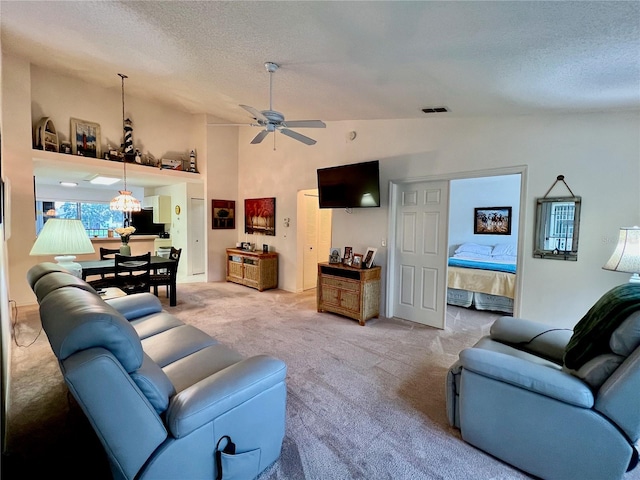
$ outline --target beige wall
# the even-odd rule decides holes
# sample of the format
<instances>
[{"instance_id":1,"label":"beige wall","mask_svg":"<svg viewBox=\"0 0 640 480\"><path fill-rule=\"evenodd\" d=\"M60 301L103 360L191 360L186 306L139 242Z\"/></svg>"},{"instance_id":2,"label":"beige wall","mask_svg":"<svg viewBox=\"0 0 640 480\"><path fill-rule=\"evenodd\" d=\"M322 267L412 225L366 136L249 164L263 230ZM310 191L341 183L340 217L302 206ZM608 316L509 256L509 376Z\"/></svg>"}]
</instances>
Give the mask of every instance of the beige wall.
<instances>
[{"instance_id":1,"label":"beige wall","mask_svg":"<svg viewBox=\"0 0 640 480\"><path fill-rule=\"evenodd\" d=\"M278 135L276 152L270 139L257 146L249 144L256 131L252 128L241 128L239 140L239 198L276 196L277 235L271 242L285 259L280 261L280 288L295 291L296 264L285 260L295 258L296 238L294 224L284 236L282 217L297 218L293 211L297 190L316 187L316 171L318 167L377 159L381 160L382 207L377 209L355 209L349 214L342 210L334 210L332 245L349 245L362 252L368 246L378 246L376 261L386 270L387 253L380 240L388 238L388 182L393 179L407 179L463 176L468 172L517 166L527 167L521 234L523 247L520 271L522 277L521 316L551 323L573 326L603 291L628 280L626 275L602 270L601 267L612 253L620 226L640 223L640 195L638 185L640 174L640 114L634 113L533 116L498 118L461 118L385 121L331 122L326 128L306 132L319 141L313 148ZM532 259L532 248L535 198L543 196L559 174L563 174L575 194L583 198L578 262ZM351 143L345 135L352 130L358 131L357 138ZM238 239L243 241L244 235L239 231ZM261 239L249 238L259 244Z\"/></svg>"}]
</instances>

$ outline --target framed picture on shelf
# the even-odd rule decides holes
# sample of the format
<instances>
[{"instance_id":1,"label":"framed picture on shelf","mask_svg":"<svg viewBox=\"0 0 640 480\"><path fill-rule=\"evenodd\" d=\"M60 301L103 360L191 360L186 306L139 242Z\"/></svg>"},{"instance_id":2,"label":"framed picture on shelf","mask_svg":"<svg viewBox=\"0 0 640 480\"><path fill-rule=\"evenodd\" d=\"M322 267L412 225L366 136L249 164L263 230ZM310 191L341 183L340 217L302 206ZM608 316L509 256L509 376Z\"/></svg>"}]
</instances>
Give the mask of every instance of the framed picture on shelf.
<instances>
[{"instance_id":1,"label":"framed picture on shelf","mask_svg":"<svg viewBox=\"0 0 640 480\"><path fill-rule=\"evenodd\" d=\"M354 255L353 253L352 267L358 268L362 268L362 262L363 256L364 255L355 253Z\"/></svg>"},{"instance_id":2,"label":"framed picture on shelf","mask_svg":"<svg viewBox=\"0 0 640 480\"><path fill-rule=\"evenodd\" d=\"M341 263L341 249L338 247L333 247L330 249L329 262L334 264L337 263Z\"/></svg>"},{"instance_id":3,"label":"framed picture on shelf","mask_svg":"<svg viewBox=\"0 0 640 480\"><path fill-rule=\"evenodd\" d=\"M346 265L351 265L353 251L351 246L345 246L344 251L343 263Z\"/></svg>"},{"instance_id":4,"label":"framed picture on shelf","mask_svg":"<svg viewBox=\"0 0 640 480\"><path fill-rule=\"evenodd\" d=\"M367 268L371 268L372 267L376 252L377 252L377 248L369 247L368 248L363 260L363 266Z\"/></svg>"},{"instance_id":5,"label":"framed picture on shelf","mask_svg":"<svg viewBox=\"0 0 640 480\"><path fill-rule=\"evenodd\" d=\"M474 234L511 235L512 207L481 207L474 209Z\"/></svg>"},{"instance_id":6,"label":"framed picture on shelf","mask_svg":"<svg viewBox=\"0 0 640 480\"><path fill-rule=\"evenodd\" d=\"M97 158L101 158L101 140L100 125L96 123L86 121L74 118L70 118L71 134L70 136L71 140L72 154L88 157Z\"/></svg>"},{"instance_id":7,"label":"framed picture on shelf","mask_svg":"<svg viewBox=\"0 0 640 480\"><path fill-rule=\"evenodd\" d=\"M235 201L227 200L212 200L212 229L235 229Z\"/></svg>"},{"instance_id":8,"label":"framed picture on shelf","mask_svg":"<svg viewBox=\"0 0 640 480\"><path fill-rule=\"evenodd\" d=\"M259 234L271 236L275 236L275 217L276 197L269 198L244 199L245 229L245 234Z\"/></svg>"}]
</instances>

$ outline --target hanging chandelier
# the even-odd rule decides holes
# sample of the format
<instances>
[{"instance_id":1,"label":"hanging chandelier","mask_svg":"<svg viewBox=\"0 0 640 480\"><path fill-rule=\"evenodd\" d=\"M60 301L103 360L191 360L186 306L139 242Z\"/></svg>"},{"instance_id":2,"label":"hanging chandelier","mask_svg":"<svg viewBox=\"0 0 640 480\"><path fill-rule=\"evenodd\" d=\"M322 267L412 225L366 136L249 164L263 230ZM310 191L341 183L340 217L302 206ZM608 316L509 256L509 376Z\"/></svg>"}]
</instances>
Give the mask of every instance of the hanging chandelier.
<instances>
[{"instance_id":1,"label":"hanging chandelier","mask_svg":"<svg viewBox=\"0 0 640 480\"><path fill-rule=\"evenodd\" d=\"M127 190L126 170L127 156L123 155L123 163L124 171L123 173L124 189L119 191L119 195L113 198L110 202L110 210L122 211L126 213L135 212L139 212L141 209L141 205L139 200L132 196L132 192ZM127 132L125 117L124 94L124 80L128 76L118 73L121 78L122 90L122 110L123 132L126 138Z\"/></svg>"}]
</instances>

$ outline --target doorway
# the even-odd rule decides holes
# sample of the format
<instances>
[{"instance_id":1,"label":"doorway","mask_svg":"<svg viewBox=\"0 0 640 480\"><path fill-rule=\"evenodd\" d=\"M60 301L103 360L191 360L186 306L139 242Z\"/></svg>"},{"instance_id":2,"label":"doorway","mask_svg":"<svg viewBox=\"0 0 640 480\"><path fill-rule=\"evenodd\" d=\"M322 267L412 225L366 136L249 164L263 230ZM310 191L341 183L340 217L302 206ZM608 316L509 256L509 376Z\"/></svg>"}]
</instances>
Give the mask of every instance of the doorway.
<instances>
[{"instance_id":1,"label":"doorway","mask_svg":"<svg viewBox=\"0 0 640 480\"><path fill-rule=\"evenodd\" d=\"M331 246L331 231L332 209L320 209L318 203L318 189L300 190L297 196L297 253L299 267L297 273L296 290L300 292L316 288L317 281L318 263L328 261L328 257Z\"/></svg>"},{"instance_id":2,"label":"doorway","mask_svg":"<svg viewBox=\"0 0 640 480\"><path fill-rule=\"evenodd\" d=\"M188 219L189 227L189 275L203 275L205 262L204 239L205 233L204 228L205 222L201 221L205 216L204 200L201 198L190 198L189 203L189 215Z\"/></svg>"},{"instance_id":3,"label":"doorway","mask_svg":"<svg viewBox=\"0 0 640 480\"><path fill-rule=\"evenodd\" d=\"M397 317L442 329L445 328L447 283L447 261L451 242L461 242L457 222L461 222L466 228L471 230L469 241L501 243L507 239L479 238L473 234L474 207L494 207L490 195L492 188L486 189L479 194L469 194L467 210L460 213L457 209L453 219L451 209L452 195L456 194L450 185L456 180L517 175L517 186L513 201L503 200L513 205L513 231L516 235L511 239L517 247L518 264L522 256L522 236L516 233L522 229L522 207L525 196L525 185L526 167L513 167L489 171L443 176L424 179L391 181L389 227L389 260L387 272L386 304L385 313L387 317ZM521 290L521 278L517 276L513 311L515 316L519 310L519 294Z\"/></svg>"}]
</instances>

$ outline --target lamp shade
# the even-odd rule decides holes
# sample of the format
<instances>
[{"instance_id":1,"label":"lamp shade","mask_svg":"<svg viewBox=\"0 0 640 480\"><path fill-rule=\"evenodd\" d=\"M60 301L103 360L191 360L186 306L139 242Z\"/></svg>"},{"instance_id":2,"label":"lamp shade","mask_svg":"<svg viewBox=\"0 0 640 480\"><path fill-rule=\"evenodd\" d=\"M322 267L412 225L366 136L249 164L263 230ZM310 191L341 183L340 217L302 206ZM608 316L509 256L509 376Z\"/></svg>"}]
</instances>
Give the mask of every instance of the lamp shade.
<instances>
[{"instance_id":1,"label":"lamp shade","mask_svg":"<svg viewBox=\"0 0 640 480\"><path fill-rule=\"evenodd\" d=\"M113 198L110 202L109 210L114 210L124 212L139 212L141 209L141 205L139 200L132 196L131 192L126 190L120 190L119 195Z\"/></svg>"},{"instance_id":2,"label":"lamp shade","mask_svg":"<svg viewBox=\"0 0 640 480\"><path fill-rule=\"evenodd\" d=\"M638 274L640 271L640 227L636 226L632 227L621 227L618 243L612 255L603 268L609 270L630 273L634 274L631 281L640 281Z\"/></svg>"},{"instance_id":3,"label":"lamp shade","mask_svg":"<svg viewBox=\"0 0 640 480\"><path fill-rule=\"evenodd\" d=\"M80 264L73 262L76 254L83 254L94 253L95 250L80 220L51 218L45 222L44 226L37 238L30 252L31 256L44 255L55 255L59 265L80 277L81 275L81 268Z\"/></svg>"}]
</instances>

